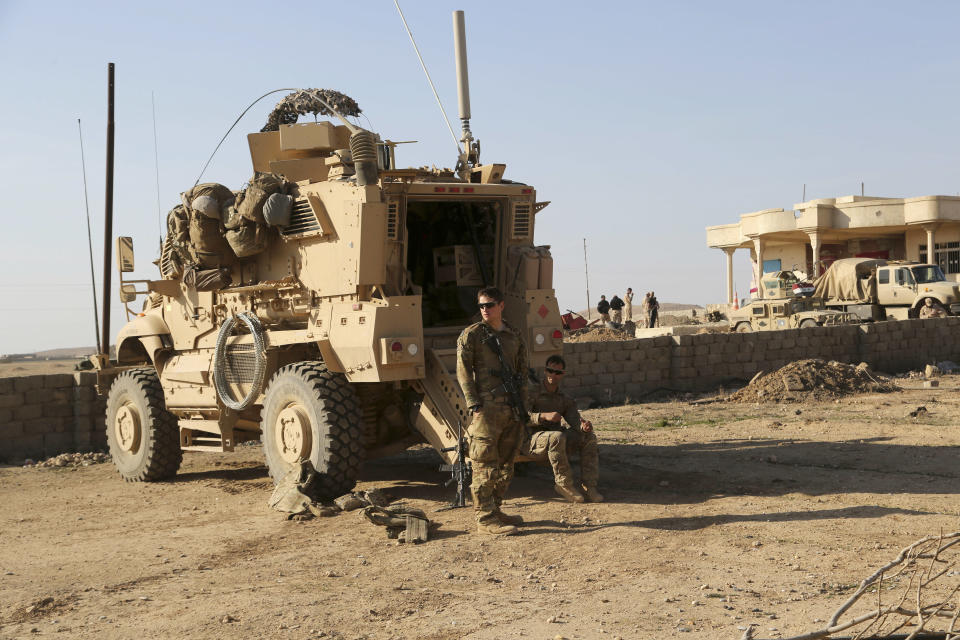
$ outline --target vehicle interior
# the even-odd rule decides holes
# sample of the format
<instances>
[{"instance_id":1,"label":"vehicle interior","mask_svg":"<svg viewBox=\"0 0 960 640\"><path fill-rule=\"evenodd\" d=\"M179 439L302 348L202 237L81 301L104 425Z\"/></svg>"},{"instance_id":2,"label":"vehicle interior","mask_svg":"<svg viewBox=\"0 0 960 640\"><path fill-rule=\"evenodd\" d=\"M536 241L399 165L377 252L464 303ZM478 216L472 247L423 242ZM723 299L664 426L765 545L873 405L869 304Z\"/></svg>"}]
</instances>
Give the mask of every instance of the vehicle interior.
<instances>
[{"instance_id":1,"label":"vehicle interior","mask_svg":"<svg viewBox=\"0 0 960 640\"><path fill-rule=\"evenodd\" d=\"M407 244L406 266L412 283L421 290L424 328L464 326L479 318L476 300L477 293L482 287L496 284L498 267L495 259L503 208L501 200L456 201L446 200L409 200L406 208Z\"/></svg>"}]
</instances>

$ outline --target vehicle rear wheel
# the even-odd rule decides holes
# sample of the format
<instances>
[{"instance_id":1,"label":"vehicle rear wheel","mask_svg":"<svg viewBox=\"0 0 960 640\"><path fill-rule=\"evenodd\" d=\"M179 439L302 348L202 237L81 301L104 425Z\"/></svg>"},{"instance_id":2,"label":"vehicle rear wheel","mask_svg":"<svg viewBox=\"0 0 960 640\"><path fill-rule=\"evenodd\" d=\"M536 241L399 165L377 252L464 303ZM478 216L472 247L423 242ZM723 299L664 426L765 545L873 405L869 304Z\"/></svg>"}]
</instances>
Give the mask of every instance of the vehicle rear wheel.
<instances>
[{"instance_id":1,"label":"vehicle rear wheel","mask_svg":"<svg viewBox=\"0 0 960 640\"><path fill-rule=\"evenodd\" d=\"M310 460L317 472L316 485L319 498L334 498L353 489L363 462L364 450L362 443L362 417L355 391L343 374L331 372L321 362L299 362L281 368L269 381L261 415L262 441L266 464L275 483L279 483L290 470L302 460Z\"/></svg>"},{"instance_id":2,"label":"vehicle rear wheel","mask_svg":"<svg viewBox=\"0 0 960 640\"><path fill-rule=\"evenodd\" d=\"M748 333L753 331L752 325L748 322L739 322L735 327L736 332L741 333Z\"/></svg>"},{"instance_id":3,"label":"vehicle rear wheel","mask_svg":"<svg viewBox=\"0 0 960 640\"><path fill-rule=\"evenodd\" d=\"M817 322L812 319L808 318L801 321L798 328L810 328L819 326Z\"/></svg>"},{"instance_id":4,"label":"vehicle rear wheel","mask_svg":"<svg viewBox=\"0 0 960 640\"><path fill-rule=\"evenodd\" d=\"M123 478L131 482L157 481L174 476L179 469L182 459L177 418L166 410L163 391L156 373L153 369L130 369L118 375L111 385L107 398L106 423L107 441L114 464Z\"/></svg>"}]
</instances>

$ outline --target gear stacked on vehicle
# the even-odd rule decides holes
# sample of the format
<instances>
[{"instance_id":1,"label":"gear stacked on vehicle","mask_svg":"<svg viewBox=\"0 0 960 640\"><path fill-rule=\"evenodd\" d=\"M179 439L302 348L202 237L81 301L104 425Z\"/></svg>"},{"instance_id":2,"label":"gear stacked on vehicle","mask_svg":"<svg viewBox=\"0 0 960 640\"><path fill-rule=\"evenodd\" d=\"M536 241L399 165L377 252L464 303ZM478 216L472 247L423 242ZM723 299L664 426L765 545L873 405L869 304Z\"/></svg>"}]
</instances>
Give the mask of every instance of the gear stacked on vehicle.
<instances>
[{"instance_id":1,"label":"gear stacked on vehicle","mask_svg":"<svg viewBox=\"0 0 960 640\"><path fill-rule=\"evenodd\" d=\"M288 221L292 198L287 194L288 184L282 177L271 173L256 172L244 189L234 192L222 184L210 183L199 184L181 194L182 203L171 210L167 217L167 237L163 245L161 260L161 270L166 278L182 277L198 290L216 290L230 284L229 267L238 260L258 254L266 248L273 227L282 226ZM264 216L265 206L270 215Z\"/></svg>"}]
</instances>

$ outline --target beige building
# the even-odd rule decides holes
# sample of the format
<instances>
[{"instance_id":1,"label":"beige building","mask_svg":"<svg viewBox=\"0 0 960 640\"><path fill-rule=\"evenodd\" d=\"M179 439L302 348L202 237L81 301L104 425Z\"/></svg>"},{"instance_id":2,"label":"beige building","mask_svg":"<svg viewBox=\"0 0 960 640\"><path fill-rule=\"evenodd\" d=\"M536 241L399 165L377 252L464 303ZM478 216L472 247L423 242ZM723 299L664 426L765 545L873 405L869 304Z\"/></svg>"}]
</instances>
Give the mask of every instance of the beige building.
<instances>
[{"instance_id":1,"label":"beige building","mask_svg":"<svg viewBox=\"0 0 960 640\"><path fill-rule=\"evenodd\" d=\"M796 269L807 272L813 279L838 258L867 257L924 262L928 260L928 247L934 247L930 261L940 265L948 281L960 281L960 196L925 196L910 198L886 198L866 196L846 196L837 198L818 199L794 205L794 210L769 209L741 215L737 223L706 227L707 246L724 250L726 255L727 303L733 303L733 255L739 249L749 250L756 282L760 282L760 273Z\"/></svg>"}]
</instances>

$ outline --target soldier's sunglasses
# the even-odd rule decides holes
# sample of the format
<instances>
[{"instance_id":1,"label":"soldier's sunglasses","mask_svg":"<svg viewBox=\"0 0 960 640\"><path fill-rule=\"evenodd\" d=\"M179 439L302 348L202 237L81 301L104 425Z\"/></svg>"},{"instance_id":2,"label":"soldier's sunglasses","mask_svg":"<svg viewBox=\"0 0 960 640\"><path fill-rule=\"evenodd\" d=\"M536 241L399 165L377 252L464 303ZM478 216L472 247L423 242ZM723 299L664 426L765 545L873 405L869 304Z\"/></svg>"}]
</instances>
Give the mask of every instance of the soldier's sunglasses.
<instances>
[{"instance_id":1,"label":"soldier's sunglasses","mask_svg":"<svg viewBox=\"0 0 960 640\"><path fill-rule=\"evenodd\" d=\"M560 370L547 367L545 367L545 371L552 374L557 375L564 375L565 371L564 370Z\"/></svg>"},{"instance_id":2,"label":"soldier's sunglasses","mask_svg":"<svg viewBox=\"0 0 960 640\"><path fill-rule=\"evenodd\" d=\"M478 307L481 309L490 309L498 305L500 303L494 302L487 302L483 303L478 303Z\"/></svg>"}]
</instances>

